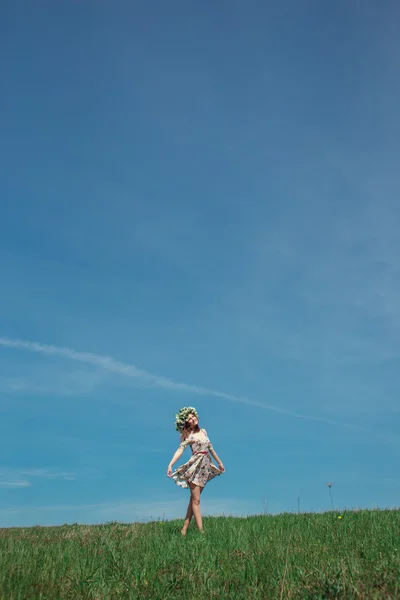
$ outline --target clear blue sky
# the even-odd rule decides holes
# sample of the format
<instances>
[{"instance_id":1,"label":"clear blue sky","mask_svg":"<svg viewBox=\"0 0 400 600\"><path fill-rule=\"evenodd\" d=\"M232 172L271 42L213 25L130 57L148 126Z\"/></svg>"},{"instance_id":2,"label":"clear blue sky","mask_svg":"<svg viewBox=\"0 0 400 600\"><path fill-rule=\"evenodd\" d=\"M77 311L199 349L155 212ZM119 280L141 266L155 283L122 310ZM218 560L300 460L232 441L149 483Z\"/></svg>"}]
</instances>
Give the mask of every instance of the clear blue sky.
<instances>
[{"instance_id":1,"label":"clear blue sky","mask_svg":"<svg viewBox=\"0 0 400 600\"><path fill-rule=\"evenodd\" d=\"M204 514L249 514L298 510L323 510L331 508L326 482L330 482L337 507L392 507L399 501L400 413L400 255L399 152L400 148L399 9L398 1L208 1L36 2L4 0L0 8L0 183L1 205L0 240L0 526L94 522L183 517L189 496L166 477L166 468L179 442L173 421L180 406L195 405L227 472L209 484L202 498Z\"/></svg>"}]
</instances>

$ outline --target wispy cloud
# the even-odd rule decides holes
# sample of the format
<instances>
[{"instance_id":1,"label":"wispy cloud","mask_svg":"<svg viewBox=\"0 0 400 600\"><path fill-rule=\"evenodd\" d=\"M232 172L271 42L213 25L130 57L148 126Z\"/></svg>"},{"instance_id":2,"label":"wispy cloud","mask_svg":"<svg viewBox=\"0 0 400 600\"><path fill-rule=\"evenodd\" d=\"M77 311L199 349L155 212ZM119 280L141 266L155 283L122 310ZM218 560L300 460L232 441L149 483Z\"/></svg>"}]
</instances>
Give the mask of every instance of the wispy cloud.
<instances>
[{"instance_id":1,"label":"wispy cloud","mask_svg":"<svg viewBox=\"0 0 400 600\"><path fill-rule=\"evenodd\" d=\"M363 431L369 431L365 427L344 423L328 418L304 414L268 404L259 402L248 398L208 388L175 381L165 377L150 373L131 364L121 362L111 357L85 352L79 352L72 349L23 340L0 337L0 346L12 349L32 352L51 356L55 356L92 365L118 375L125 377L137 379L142 384L151 387L157 387L172 391L189 393L197 395L219 398L227 401L249 405L286 415L290 417L346 427Z\"/></svg>"},{"instance_id":2,"label":"wispy cloud","mask_svg":"<svg viewBox=\"0 0 400 600\"><path fill-rule=\"evenodd\" d=\"M5 488L18 488L29 487L31 486L31 482L26 481L22 480L18 481L1 481L0 479L0 487Z\"/></svg>"},{"instance_id":3,"label":"wispy cloud","mask_svg":"<svg viewBox=\"0 0 400 600\"><path fill-rule=\"evenodd\" d=\"M74 472L58 471L51 470L44 468L33 468L29 469L19 470L19 475L24 476L34 477L46 479L62 479L66 480L71 481L76 479L76 475Z\"/></svg>"},{"instance_id":4,"label":"wispy cloud","mask_svg":"<svg viewBox=\"0 0 400 600\"><path fill-rule=\"evenodd\" d=\"M64 471L60 471L56 469L40 468L19 468L1 467L0 478L0 487L7 488L17 488L30 487L32 483L31 479L53 480L60 479L67 481L72 481L76 479L76 473Z\"/></svg>"},{"instance_id":5,"label":"wispy cloud","mask_svg":"<svg viewBox=\"0 0 400 600\"><path fill-rule=\"evenodd\" d=\"M30 369L26 376L4 376L0 377L0 391L12 393L34 393L47 395L52 394L67 396L71 396L91 393L98 385L102 384L107 377L107 373L98 369L94 370L79 370L66 373L65 371L51 367L44 369L38 369L36 365L35 369Z\"/></svg>"}]
</instances>

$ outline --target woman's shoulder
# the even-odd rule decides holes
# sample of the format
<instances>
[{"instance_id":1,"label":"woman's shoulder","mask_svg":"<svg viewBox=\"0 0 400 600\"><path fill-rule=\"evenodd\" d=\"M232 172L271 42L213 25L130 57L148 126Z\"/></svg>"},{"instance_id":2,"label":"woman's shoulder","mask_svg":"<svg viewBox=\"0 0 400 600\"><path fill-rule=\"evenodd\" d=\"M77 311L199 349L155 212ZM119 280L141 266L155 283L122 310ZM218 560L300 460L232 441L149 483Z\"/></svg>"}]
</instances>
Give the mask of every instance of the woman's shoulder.
<instances>
[{"instance_id":1,"label":"woman's shoulder","mask_svg":"<svg viewBox=\"0 0 400 600\"><path fill-rule=\"evenodd\" d=\"M193 434L191 431L185 438L181 433L180 440L181 443L185 441L191 440L192 436L193 438Z\"/></svg>"}]
</instances>

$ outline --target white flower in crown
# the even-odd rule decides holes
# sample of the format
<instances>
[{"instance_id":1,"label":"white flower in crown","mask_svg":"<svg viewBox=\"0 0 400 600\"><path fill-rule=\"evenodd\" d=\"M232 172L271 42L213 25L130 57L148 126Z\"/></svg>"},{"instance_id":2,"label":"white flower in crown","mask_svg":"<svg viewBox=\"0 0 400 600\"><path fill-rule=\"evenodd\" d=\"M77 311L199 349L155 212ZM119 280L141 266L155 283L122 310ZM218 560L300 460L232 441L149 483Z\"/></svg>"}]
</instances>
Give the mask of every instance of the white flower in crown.
<instances>
[{"instance_id":1,"label":"white flower in crown","mask_svg":"<svg viewBox=\"0 0 400 600\"><path fill-rule=\"evenodd\" d=\"M183 428L189 414L194 414L198 419L198 414L195 408L190 406L188 407L182 407L176 415L175 425L177 431L181 432Z\"/></svg>"}]
</instances>

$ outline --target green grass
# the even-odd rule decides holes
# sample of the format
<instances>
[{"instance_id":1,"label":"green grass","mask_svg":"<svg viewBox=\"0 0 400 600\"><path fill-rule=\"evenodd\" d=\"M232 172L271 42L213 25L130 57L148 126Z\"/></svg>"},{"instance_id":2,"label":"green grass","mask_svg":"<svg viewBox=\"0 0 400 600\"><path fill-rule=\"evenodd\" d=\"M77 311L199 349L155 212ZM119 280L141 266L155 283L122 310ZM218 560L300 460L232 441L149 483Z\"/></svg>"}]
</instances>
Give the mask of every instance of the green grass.
<instances>
[{"instance_id":1,"label":"green grass","mask_svg":"<svg viewBox=\"0 0 400 600\"><path fill-rule=\"evenodd\" d=\"M96 526L68 525L57 527L12 528L0 530L0 598L9 600L38 598L53 600L69 599L106 600L135 598L156 600L179 599L279 599L356 598L381 599L400 598L400 510L373 510L341 513L343 518L338 520L338 513L262 515L245 518L223 517L209 517L204 519L205 536L200 536L193 522L185 539L180 536L181 521L123 524L113 523Z\"/></svg>"}]
</instances>

